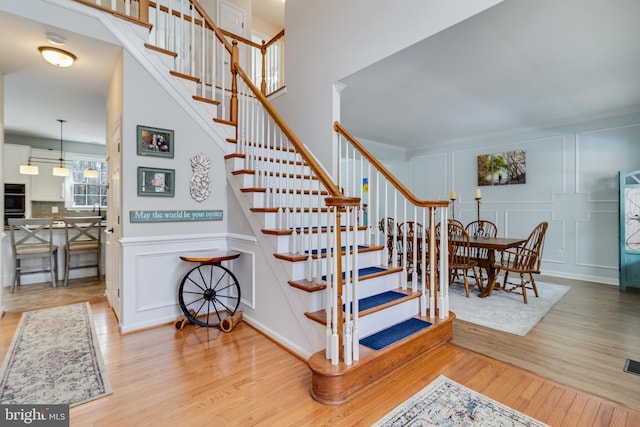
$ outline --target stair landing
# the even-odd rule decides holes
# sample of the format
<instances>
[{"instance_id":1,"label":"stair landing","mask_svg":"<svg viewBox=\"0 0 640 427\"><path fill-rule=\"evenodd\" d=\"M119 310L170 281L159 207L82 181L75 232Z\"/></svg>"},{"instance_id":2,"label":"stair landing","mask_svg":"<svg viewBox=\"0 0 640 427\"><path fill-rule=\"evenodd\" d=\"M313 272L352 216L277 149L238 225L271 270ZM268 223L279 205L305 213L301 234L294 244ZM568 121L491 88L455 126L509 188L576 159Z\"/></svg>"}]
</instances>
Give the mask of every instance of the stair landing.
<instances>
[{"instance_id":1,"label":"stair landing","mask_svg":"<svg viewBox=\"0 0 640 427\"><path fill-rule=\"evenodd\" d=\"M331 361L325 358L325 350L317 352L310 357L308 364L312 372L311 396L317 401L324 404L337 405L345 403L357 393L379 380L395 369L399 369L410 360L452 339L452 327L455 314L451 311L448 318L444 319L419 316L414 317L433 323L433 325L380 350L376 350L360 345L360 360L354 362L349 367L342 362L332 366Z\"/></svg>"}]
</instances>

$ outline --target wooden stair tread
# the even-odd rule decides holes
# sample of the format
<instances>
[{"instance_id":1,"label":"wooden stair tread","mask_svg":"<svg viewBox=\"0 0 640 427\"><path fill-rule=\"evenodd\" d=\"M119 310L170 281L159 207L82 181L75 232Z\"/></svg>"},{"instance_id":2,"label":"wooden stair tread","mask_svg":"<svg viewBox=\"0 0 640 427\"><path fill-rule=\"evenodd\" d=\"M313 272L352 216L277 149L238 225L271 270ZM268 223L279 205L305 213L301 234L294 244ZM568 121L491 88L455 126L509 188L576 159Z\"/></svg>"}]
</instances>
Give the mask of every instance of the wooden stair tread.
<instances>
[{"instance_id":1,"label":"wooden stair tread","mask_svg":"<svg viewBox=\"0 0 640 427\"><path fill-rule=\"evenodd\" d=\"M266 174L266 176L275 177L279 177L292 179L315 180L320 179L316 176L286 173L276 172L271 171ZM256 171L253 169L240 169L232 171L232 175L243 175L241 174L255 175Z\"/></svg>"},{"instance_id":2,"label":"wooden stair tread","mask_svg":"<svg viewBox=\"0 0 640 427\"><path fill-rule=\"evenodd\" d=\"M276 258L291 262L296 262L305 261L308 259L309 255L307 252L298 254L288 252L286 253L275 253L274 255ZM378 251L385 249L383 246L377 246L369 247L363 246L358 249L359 253ZM326 252L324 252L319 255L316 253L312 253L310 256L314 259L322 258L326 258ZM344 255L346 253L343 249L340 254Z\"/></svg>"},{"instance_id":3,"label":"wooden stair tread","mask_svg":"<svg viewBox=\"0 0 640 427\"><path fill-rule=\"evenodd\" d=\"M295 208L294 212L301 212L301 211L309 213L309 212L316 213L320 212L325 213L329 211L329 209L324 207L322 208L310 208L306 207L308 208ZM268 208L250 208L251 212L258 213L272 213L277 212L279 208L277 207L272 207Z\"/></svg>"},{"instance_id":4,"label":"wooden stair tread","mask_svg":"<svg viewBox=\"0 0 640 427\"><path fill-rule=\"evenodd\" d=\"M392 306L420 297L423 293L419 292L413 292L409 289L405 290L398 288L392 290L396 292L405 294L406 296L371 308L366 310L359 311L358 315L361 317L380 311ZM326 311L322 309L314 312L306 312L304 313L306 317L323 325L326 325ZM366 280L366 277L360 277L359 280Z\"/></svg>"},{"instance_id":5,"label":"wooden stair tread","mask_svg":"<svg viewBox=\"0 0 640 427\"><path fill-rule=\"evenodd\" d=\"M218 101L213 99L202 97L197 95L193 95L193 99L197 101L206 103L214 105L218 105L221 103Z\"/></svg>"},{"instance_id":6,"label":"wooden stair tread","mask_svg":"<svg viewBox=\"0 0 640 427\"><path fill-rule=\"evenodd\" d=\"M288 282L291 286L304 291L309 292L314 292L321 291L327 288L325 283L319 283L302 279L304 280L290 281Z\"/></svg>"},{"instance_id":7,"label":"wooden stair tread","mask_svg":"<svg viewBox=\"0 0 640 427\"><path fill-rule=\"evenodd\" d=\"M286 235L293 234L293 229L262 229L261 232L268 235ZM327 227L323 226L324 227L315 227L310 230L308 228L298 229L295 230L300 231L304 234L308 234L310 232L314 234L319 232L324 233L328 232ZM368 228L365 226L358 226L358 230L365 230ZM342 231L346 231L346 226L341 227ZM353 227L350 227L350 230L353 230Z\"/></svg>"},{"instance_id":8,"label":"wooden stair tread","mask_svg":"<svg viewBox=\"0 0 640 427\"><path fill-rule=\"evenodd\" d=\"M163 48L152 45L148 43L143 44L147 49L151 50L174 57L174 58L177 57L177 53Z\"/></svg>"},{"instance_id":9,"label":"wooden stair tread","mask_svg":"<svg viewBox=\"0 0 640 427\"><path fill-rule=\"evenodd\" d=\"M200 82L200 78L186 74L182 73L172 70L170 70L170 74L175 77L176 77L192 81L197 83Z\"/></svg>"},{"instance_id":10,"label":"wooden stair tread","mask_svg":"<svg viewBox=\"0 0 640 427\"><path fill-rule=\"evenodd\" d=\"M328 196L330 194L326 191L310 190L295 190L289 189L291 190L278 193L279 194L293 194L318 195L324 195ZM240 188L241 192L245 193L258 192L266 192L266 187L247 187L245 188Z\"/></svg>"}]
</instances>

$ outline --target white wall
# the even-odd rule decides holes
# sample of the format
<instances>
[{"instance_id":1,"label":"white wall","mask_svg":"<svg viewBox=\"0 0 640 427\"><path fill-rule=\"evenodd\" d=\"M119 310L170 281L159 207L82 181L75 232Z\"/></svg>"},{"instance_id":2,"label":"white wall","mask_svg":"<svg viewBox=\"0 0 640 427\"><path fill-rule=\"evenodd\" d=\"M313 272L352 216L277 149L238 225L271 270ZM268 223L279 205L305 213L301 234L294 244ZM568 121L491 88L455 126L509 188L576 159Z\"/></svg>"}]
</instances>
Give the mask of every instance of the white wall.
<instances>
[{"instance_id":1,"label":"white wall","mask_svg":"<svg viewBox=\"0 0 640 427\"><path fill-rule=\"evenodd\" d=\"M285 9L287 94L273 101L283 117L305 144L309 146L322 163L330 170L332 151L327 149L332 140L332 87L333 83L371 64L432 35L501 1L497 0L405 0L401 4L380 0L352 0L347 2L338 0L295 0L287 3Z\"/></svg>"},{"instance_id":2,"label":"white wall","mask_svg":"<svg viewBox=\"0 0 640 427\"><path fill-rule=\"evenodd\" d=\"M123 72L122 169L122 217L121 221L123 266L123 314L120 320L123 330L131 330L174 319L181 313L177 303L177 287L183 275L193 265L180 260L179 256L196 251L208 252L227 249L226 237L228 212L226 179L223 150L181 106L167 93L129 52L125 50ZM142 156L137 155L136 140L137 124L174 130L174 158ZM130 212L139 210L223 210L223 221L200 221L137 223L130 221ZM175 170L175 193L173 197L139 196L137 192L137 175L139 166ZM190 164L190 158L202 152L212 161L209 171L211 196L199 203L190 196L189 187L193 173Z\"/></svg>"},{"instance_id":3,"label":"white wall","mask_svg":"<svg viewBox=\"0 0 640 427\"><path fill-rule=\"evenodd\" d=\"M482 138L432 149L408 152L408 161L399 169L396 158L393 163L397 171L403 169L411 171L400 178L420 199L448 199L451 189L457 192L455 216L465 224L477 218L477 206L474 199L474 190L481 187L480 217L497 223L499 235L509 237L526 237L534 226L541 221L549 221L543 257L542 273L564 277L570 277L613 284L618 284L618 170L630 171L640 169L640 114L633 114L493 138ZM527 183L519 185L489 186L477 187L477 155L499 153L512 150L526 150ZM379 147L373 146L373 151L384 153Z\"/></svg>"}]
</instances>

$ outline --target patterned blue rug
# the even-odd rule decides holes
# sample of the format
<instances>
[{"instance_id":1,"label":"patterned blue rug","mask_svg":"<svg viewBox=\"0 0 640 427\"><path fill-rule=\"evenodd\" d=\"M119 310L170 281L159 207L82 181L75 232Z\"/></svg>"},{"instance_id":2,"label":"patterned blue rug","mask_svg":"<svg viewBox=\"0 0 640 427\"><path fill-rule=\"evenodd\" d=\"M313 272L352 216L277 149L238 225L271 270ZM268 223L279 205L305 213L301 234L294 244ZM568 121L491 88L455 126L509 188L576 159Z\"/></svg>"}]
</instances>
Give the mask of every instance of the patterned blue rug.
<instances>
[{"instance_id":1,"label":"patterned blue rug","mask_svg":"<svg viewBox=\"0 0 640 427\"><path fill-rule=\"evenodd\" d=\"M80 303L27 312L23 313L0 370L0 404L68 404L72 406L110 394L112 390L99 346L89 303Z\"/></svg>"},{"instance_id":2,"label":"patterned blue rug","mask_svg":"<svg viewBox=\"0 0 640 427\"><path fill-rule=\"evenodd\" d=\"M384 417L374 424L374 427L409 426L491 426L542 427L547 425L485 396L467 388L443 376L440 376L418 393L394 409Z\"/></svg>"},{"instance_id":3,"label":"patterned blue rug","mask_svg":"<svg viewBox=\"0 0 640 427\"><path fill-rule=\"evenodd\" d=\"M415 318L410 318L410 319L392 326L391 327L371 335L360 340L360 344L375 350L379 350L416 332L432 325L431 323Z\"/></svg>"}]
</instances>

